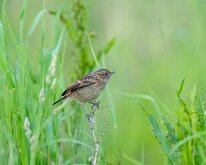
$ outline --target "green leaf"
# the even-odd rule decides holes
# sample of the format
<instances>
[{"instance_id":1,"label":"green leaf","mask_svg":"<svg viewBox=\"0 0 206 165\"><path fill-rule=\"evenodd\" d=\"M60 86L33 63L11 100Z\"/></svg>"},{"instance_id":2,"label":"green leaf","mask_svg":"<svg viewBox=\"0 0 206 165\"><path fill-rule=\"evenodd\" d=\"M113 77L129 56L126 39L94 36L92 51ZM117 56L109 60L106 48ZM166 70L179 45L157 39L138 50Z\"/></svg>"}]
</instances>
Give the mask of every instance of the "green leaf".
<instances>
[{"instance_id":1,"label":"green leaf","mask_svg":"<svg viewBox=\"0 0 206 165\"><path fill-rule=\"evenodd\" d=\"M177 96L180 100L180 95L183 89L184 84L185 80L185 77L182 81L180 86L177 92Z\"/></svg>"},{"instance_id":2,"label":"green leaf","mask_svg":"<svg viewBox=\"0 0 206 165\"><path fill-rule=\"evenodd\" d=\"M45 9L43 10L41 10L36 16L32 24L32 26L31 26L27 35L27 39L29 39L33 33L41 19L46 12L47 14L47 10Z\"/></svg>"},{"instance_id":3,"label":"green leaf","mask_svg":"<svg viewBox=\"0 0 206 165\"><path fill-rule=\"evenodd\" d=\"M193 107L192 107L194 111L194 104L196 103L197 95L197 84L194 84L190 94L190 97L191 103Z\"/></svg>"},{"instance_id":4,"label":"green leaf","mask_svg":"<svg viewBox=\"0 0 206 165\"><path fill-rule=\"evenodd\" d=\"M104 54L107 54L113 47L116 41L116 38L113 38L113 39L109 41L104 49Z\"/></svg>"},{"instance_id":5,"label":"green leaf","mask_svg":"<svg viewBox=\"0 0 206 165\"><path fill-rule=\"evenodd\" d=\"M98 68L102 68L101 67L98 61L97 57L95 53L92 45L90 39L88 35L88 40L89 44L92 54L93 57L96 65Z\"/></svg>"}]
</instances>

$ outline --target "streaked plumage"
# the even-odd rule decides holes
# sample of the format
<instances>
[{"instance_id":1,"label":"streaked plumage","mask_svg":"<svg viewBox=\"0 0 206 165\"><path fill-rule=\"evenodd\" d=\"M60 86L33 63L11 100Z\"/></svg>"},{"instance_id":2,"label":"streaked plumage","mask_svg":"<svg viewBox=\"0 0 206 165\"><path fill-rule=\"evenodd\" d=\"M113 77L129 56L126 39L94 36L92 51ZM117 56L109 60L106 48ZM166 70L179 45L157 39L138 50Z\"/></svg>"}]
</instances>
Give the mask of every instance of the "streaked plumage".
<instances>
[{"instance_id":1,"label":"streaked plumage","mask_svg":"<svg viewBox=\"0 0 206 165\"><path fill-rule=\"evenodd\" d=\"M100 69L93 73L91 73L81 78L67 88L62 94L62 98L61 98L52 104L54 105L59 102L67 98L68 97L70 97L78 101L83 103L92 101L96 99L100 94L103 90L107 84L108 81L110 77L114 72L112 72L106 69Z\"/></svg>"}]
</instances>

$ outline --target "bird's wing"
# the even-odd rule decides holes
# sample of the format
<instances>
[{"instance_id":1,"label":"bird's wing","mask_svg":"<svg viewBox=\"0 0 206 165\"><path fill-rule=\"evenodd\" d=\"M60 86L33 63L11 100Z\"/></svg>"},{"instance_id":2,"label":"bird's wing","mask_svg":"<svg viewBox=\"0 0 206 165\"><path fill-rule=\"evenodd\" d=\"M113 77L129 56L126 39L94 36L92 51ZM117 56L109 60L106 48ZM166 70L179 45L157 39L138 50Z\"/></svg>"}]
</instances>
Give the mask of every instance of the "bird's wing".
<instances>
[{"instance_id":1,"label":"bird's wing","mask_svg":"<svg viewBox=\"0 0 206 165\"><path fill-rule=\"evenodd\" d=\"M63 96L69 92L75 91L75 90L83 87L88 86L92 84L97 83L98 80L99 79L94 76L90 75L87 75L83 77L68 87L62 94L62 96Z\"/></svg>"}]
</instances>

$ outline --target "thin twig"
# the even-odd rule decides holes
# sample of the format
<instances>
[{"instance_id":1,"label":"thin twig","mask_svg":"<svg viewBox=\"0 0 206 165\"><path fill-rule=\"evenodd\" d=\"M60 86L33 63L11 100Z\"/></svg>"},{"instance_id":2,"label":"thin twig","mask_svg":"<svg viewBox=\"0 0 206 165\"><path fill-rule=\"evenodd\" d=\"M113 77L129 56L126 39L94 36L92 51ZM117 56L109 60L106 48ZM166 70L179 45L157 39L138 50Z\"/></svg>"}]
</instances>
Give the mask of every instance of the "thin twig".
<instances>
[{"instance_id":1,"label":"thin twig","mask_svg":"<svg viewBox=\"0 0 206 165\"><path fill-rule=\"evenodd\" d=\"M93 165L97 165L97 161L99 149L99 141L98 141L96 136L95 133L95 123L96 123L95 119L95 115L98 109L99 109L99 105L94 103L92 103L92 105L91 112L87 114L84 108L84 105L83 108L84 112L86 117L89 122L91 129L92 135L94 140L95 146L95 151L93 161ZM97 109L94 108L97 107Z\"/></svg>"}]
</instances>

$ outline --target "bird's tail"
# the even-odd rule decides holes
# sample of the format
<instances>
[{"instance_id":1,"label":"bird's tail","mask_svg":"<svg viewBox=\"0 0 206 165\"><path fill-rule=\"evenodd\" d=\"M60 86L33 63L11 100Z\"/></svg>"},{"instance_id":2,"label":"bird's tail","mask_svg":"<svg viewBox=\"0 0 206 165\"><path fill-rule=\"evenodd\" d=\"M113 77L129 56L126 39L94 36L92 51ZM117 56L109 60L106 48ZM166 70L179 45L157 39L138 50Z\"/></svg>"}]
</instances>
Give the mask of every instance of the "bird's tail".
<instances>
[{"instance_id":1,"label":"bird's tail","mask_svg":"<svg viewBox=\"0 0 206 165\"><path fill-rule=\"evenodd\" d=\"M69 96L64 95L66 96L64 96L58 100L53 103L52 105L54 105L63 100L67 98Z\"/></svg>"}]
</instances>

